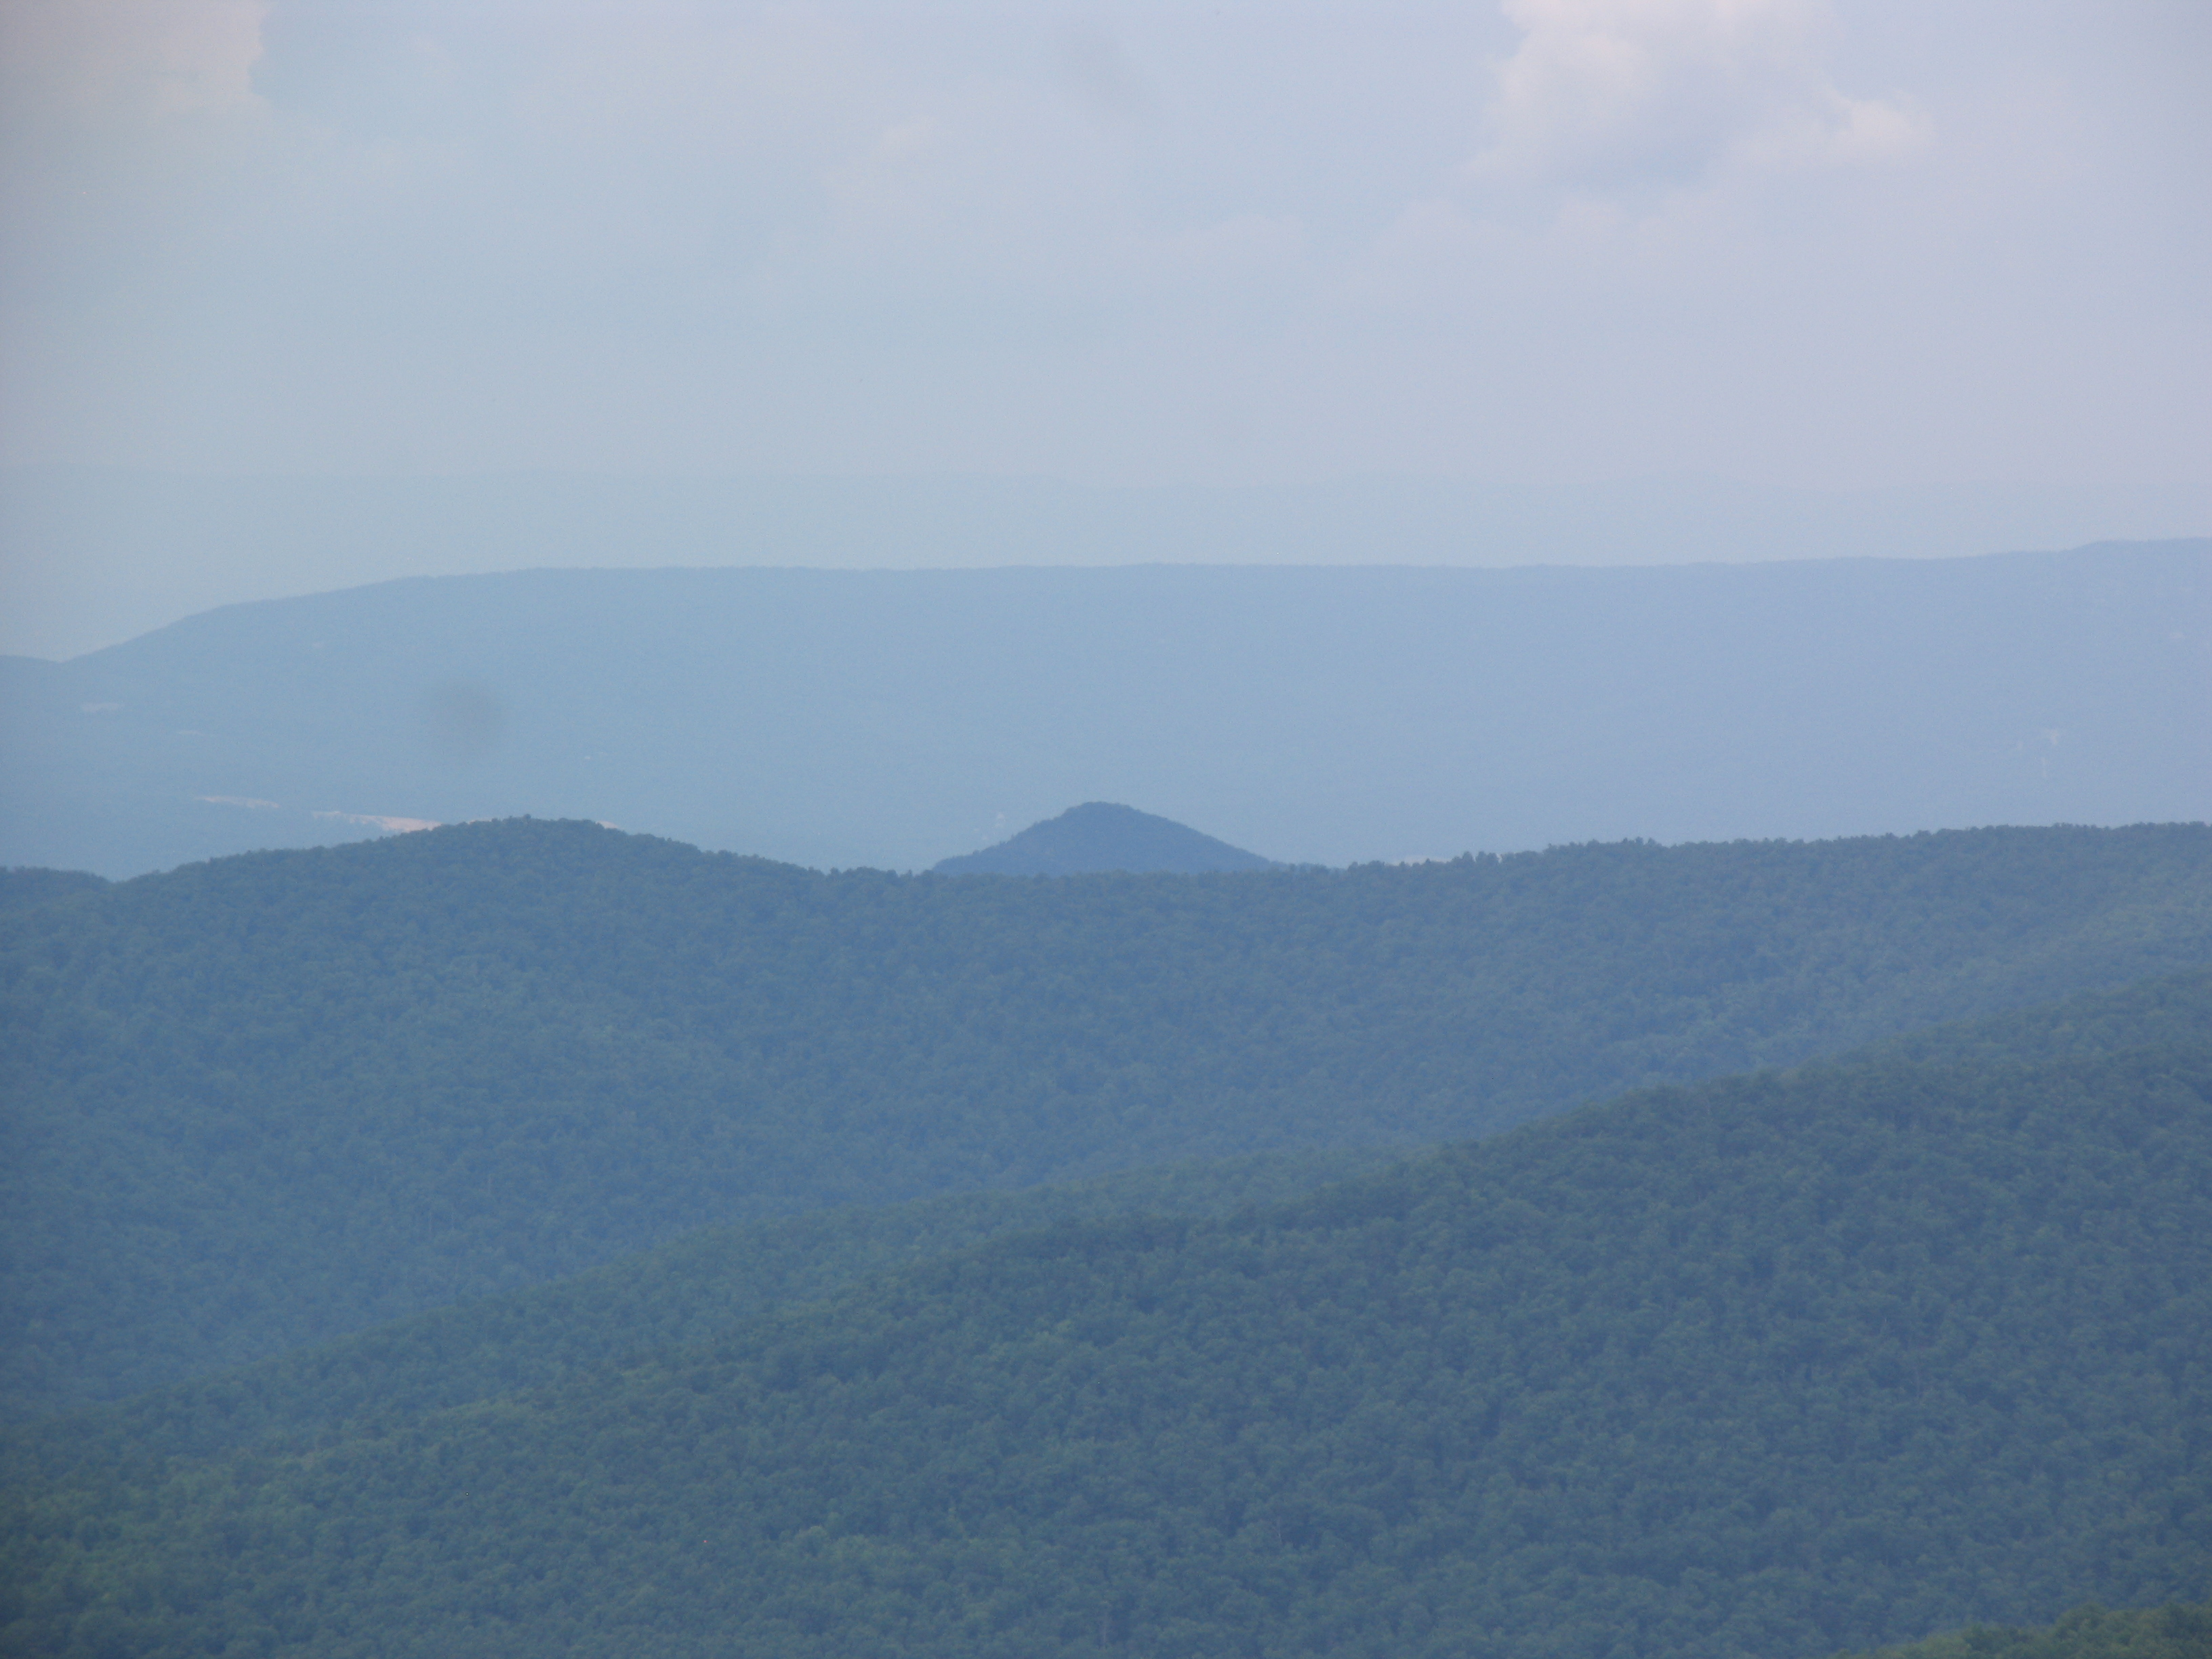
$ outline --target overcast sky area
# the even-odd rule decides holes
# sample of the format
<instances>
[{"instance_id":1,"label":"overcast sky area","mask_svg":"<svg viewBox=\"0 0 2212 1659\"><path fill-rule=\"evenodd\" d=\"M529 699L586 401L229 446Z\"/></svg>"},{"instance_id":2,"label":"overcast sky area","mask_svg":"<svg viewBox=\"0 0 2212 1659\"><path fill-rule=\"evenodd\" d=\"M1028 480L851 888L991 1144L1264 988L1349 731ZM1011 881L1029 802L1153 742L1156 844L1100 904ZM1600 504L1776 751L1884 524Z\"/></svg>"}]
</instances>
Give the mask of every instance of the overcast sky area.
<instances>
[{"instance_id":1,"label":"overcast sky area","mask_svg":"<svg viewBox=\"0 0 2212 1659\"><path fill-rule=\"evenodd\" d=\"M2205 534L2212 517L2212 6L2108 0L1509 0L1444 5L474 3L471 0L3 0L5 289L0 297L1 464L402 477L534 470L640 477L1030 477L1085 486L1294 486L1375 474L1545 488L1689 475L1759 488L1853 491L1972 485L2160 504L2108 533Z\"/></svg>"}]
</instances>

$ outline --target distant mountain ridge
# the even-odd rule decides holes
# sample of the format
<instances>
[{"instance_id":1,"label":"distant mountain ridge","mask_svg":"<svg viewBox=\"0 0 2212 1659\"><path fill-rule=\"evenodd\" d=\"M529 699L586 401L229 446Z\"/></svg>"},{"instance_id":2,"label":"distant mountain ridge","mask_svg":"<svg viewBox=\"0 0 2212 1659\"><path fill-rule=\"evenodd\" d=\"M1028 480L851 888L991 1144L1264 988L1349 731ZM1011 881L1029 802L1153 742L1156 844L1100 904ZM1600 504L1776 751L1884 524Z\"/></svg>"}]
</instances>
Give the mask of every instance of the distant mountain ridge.
<instances>
[{"instance_id":1,"label":"distant mountain ridge","mask_svg":"<svg viewBox=\"0 0 2212 1659\"><path fill-rule=\"evenodd\" d=\"M1830 837L1984 825L2212 820L2212 540L1972 558L1623 568L1232 568L546 570L428 579L222 608L65 663L0 658L0 860L128 876L228 853L358 839L408 822L571 817L816 868L921 869L1082 800L1128 801L1292 864L1346 865L1645 837L1668 842Z\"/></svg>"},{"instance_id":2,"label":"distant mountain ridge","mask_svg":"<svg viewBox=\"0 0 2212 1659\"><path fill-rule=\"evenodd\" d=\"M1092 801L1035 824L996 846L939 861L933 869L938 874L1063 875L1085 873L1204 873L1257 871L1277 867L1273 862L1170 820L1120 805Z\"/></svg>"},{"instance_id":3,"label":"distant mountain ridge","mask_svg":"<svg viewBox=\"0 0 2212 1659\"><path fill-rule=\"evenodd\" d=\"M852 568L1123 565L1139 548L1147 562L1168 564L1488 566L1878 557L1917 559L2190 533L2205 522L2202 493L2152 488L1922 488L1840 494L1683 478L1515 486L1403 477L1313 481L1279 487L1096 487L1039 477L614 478L532 471L452 477L220 477L106 466L35 465L0 467L0 545L41 550L38 568L15 570L0 623L0 651L60 660L230 603L419 575L621 565L636 568L752 564Z\"/></svg>"}]
</instances>

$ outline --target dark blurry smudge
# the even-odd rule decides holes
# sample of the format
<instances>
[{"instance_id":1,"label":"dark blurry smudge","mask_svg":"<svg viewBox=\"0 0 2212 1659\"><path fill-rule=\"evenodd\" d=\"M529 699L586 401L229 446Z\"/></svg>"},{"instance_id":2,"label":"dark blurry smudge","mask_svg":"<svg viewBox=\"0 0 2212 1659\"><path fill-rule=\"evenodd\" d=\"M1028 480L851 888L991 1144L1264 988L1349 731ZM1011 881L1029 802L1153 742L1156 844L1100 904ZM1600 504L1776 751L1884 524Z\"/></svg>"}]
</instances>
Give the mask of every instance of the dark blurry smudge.
<instances>
[{"instance_id":1,"label":"dark blurry smudge","mask_svg":"<svg viewBox=\"0 0 2212 1659\"><path fill-rule=\"evenodd\" d=\"M426 690L419 702L420 729L427 744L440 758L456 763L477 763L489 757L498 748L505 734L507 712L491 690L474 681L454 679L442 682Z\"/></svg>"},{"instance_id":2,"label":"dark blurry smudge","mask_svg":"<svg viewBox=\"0 0 2212 1659\"><path fill-rule=\"evenodd\" d=\"M1059 67L1062 82L1093 116L1108 121L1124 121L1149 113L1154 103L1151 90L1117 41L1103 33L1085 31L1071 35L1063 45Z\"/></svg>"}]
</instances>

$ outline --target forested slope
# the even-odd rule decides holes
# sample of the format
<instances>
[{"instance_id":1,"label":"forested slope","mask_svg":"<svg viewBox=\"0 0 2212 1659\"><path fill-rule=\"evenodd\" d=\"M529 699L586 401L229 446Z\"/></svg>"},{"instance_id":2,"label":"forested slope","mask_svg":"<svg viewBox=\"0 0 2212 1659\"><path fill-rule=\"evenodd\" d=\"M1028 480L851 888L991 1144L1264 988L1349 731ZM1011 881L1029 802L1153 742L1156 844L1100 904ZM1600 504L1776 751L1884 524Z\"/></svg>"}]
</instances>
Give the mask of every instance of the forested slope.
<instances>
[{"instance_id":1,"label":"forested slope","mask_svg":"<svg viewBox=\"0 0 2212 1659\"><path fill-rule=\"evenodd\" d=\"M1978 1627L1848 1659L2202 1659L2212 1651L2212 1606L2177 1604L2158 1608L2117 1610L2092 1606L2073 1611L2046 1629Z\"/></svg>"},{"instance_id":2,"label":"forested slope","mask_svg":"<svg viewBox=\"0 0 2212 1659\"><path fill-rule=\"evenodd\" d=\"M1894 1031L2212 960L2212 831L2200 826L1980 831L1841 842L1595 846L1422 866L1036 881L816 873L575 824L514 820L345 848L228 859L12 913L0 922L0 1060L5 1117L7 1397L18 1411L117 1395L459 1299L543 1282L710 1222L1091 1176L1149 1164L1304 1147L1415 1144L1485 1133L1630 1085L1798 1060Z\"/></svg>"},{"instance_id":3,"label":"forested slope","mask_svg":"<svg viewBox=\"0 0 2212 1659\"><path fill-rule=\"evenodd\" d=\"M652 1351L707 1340L753 1312L811 1300L1006 1234L1069 1222L1146 1215L1206 1218L1263 1206L1389 1166L1401 1158L1378 1148L1282 1154L1139 1170L1077 1185L955 1194L877 1208L849 1208L695 1231L663 1246L531 1290L455 1304L28 1430L11 1443L37 1464L77 1459L88 1439L200 1455L247 1445L303 1448L331 1433L358 1434L407 1417L526 1389L542 1388ZM2172 976L1974 1022L1948 1024L1863 1050L1846 1064L2091 1060L2128 1049L2185 1048L2205 1040L2212 974Z\"/></svg>"},{"instance_id":4,"label":"forested slope","mask_svg":"<svg viewBox=\"0 0 2212 1659\"><path fill-rule=\"evenodd\" d=\"M25 1653L103 1643L151 1656L251 1644L272 1654L988 1656L1206 1653L1553 1659L1802 1659L1990 1620L2031 1623L2091 1597L2124 1606L2203 1596L2212 1522L2212 991L2202 977L2048 1015L2018 1060L1995 1051L1988 1027L1856 1061L1650 1091L1416 1160L1272 1210L1212 1222L1164 1218L1075 1224L1003 1239L821 1304L754 1315L721 1338L470 1407L205 1459L82 1427L76 1468L47 1448L45 1480L15 1479L8 1639Z\"/></svg>"},{"instance_id":5,"label":"forested slope","mask_svg":"<svg viewBox=\"0 0 2212 1659\"><path fill-rule=\"evenodd\" d=\"M0 870L0 911L18 909L96 892L108 885L102 878L89 872L37 868L11 868Z\"/></svg>"},{"instance_id":6,"label":"forested slope","mask_svg":"<svg viewBox=\"0 0 2212 1659\"><path fill-rule=\"evenodd\" d=\"M1162 1213L1204 1218L1261 1206L1400 1161L1380 1149L1277 1154L1136 1170L1074 1185L953 1194L873 1208L845 1208L695 1231L662 1246L530 1290L447 1306L230 1370L171 1385L73 1417L40 1419L2 1443L40 1465L76 1460L88 1438L202 1455L253 1444L297 1446L520 1389L544 1387L656 1350L708 1340L753 1312L823 1297L856 1284L1005 1235L1069 1222Z\"/></svg>"}]
</instances>

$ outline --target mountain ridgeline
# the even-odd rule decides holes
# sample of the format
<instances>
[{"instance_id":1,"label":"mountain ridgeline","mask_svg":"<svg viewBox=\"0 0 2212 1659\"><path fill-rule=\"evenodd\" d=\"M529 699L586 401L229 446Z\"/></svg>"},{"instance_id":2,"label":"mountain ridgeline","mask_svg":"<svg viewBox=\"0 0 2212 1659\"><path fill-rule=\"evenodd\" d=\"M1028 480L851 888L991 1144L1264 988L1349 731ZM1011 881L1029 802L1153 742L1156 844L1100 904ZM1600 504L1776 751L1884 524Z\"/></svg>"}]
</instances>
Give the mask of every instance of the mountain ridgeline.
<instances>
[{"instance_id":1,"label":"mountain ridgeline","mask_svg":"<svg viewBox=\"0 0 2212 1659\"><path fill-rule=\"evenodd\" d=\"M1479 1136L1634 1085L1790 1063L1929 1024L2212 962L2212 829L1983 830L1814 844L1607 845L1416 866L1023 879L812 872L569 822L469 824L356 846L225 859L9 912L0 922L0 1083L4 1083L6 1397L18 1414L117 1396L463 1299L546 1282L707 1224L1079 1179L1179 1161Z\"/></svg>"},{"instance_id":2,"label":"mountain ridgeline","mask_svg":"<svg viewBox=\"0 0 2212 1659\"><path fill-rule=\"evenodd\" d=\"M67 897L80 896L101 890L110 884L101 878L90 872L31 867L0 870L0 911L29 908Z\"/></svg>"},{"instance_id":3,"label":"mountain ridgeline","mask_svg":"<svg viewBox=\"0 0 2212 1659\"><path fill-rule=\"evenodd\" d=\"M2212 818L2212 542L2199 540L1966 558L1831 560L1656 568L1241 568L543 570L403 581L217 609L64 663L0 657L0 863L64 865L121 878L219 854L364 836L400 822L563 815L819 867L924 868L1080 800L1133 800L1289 863L1415 858L1649 836L1668 842L1852 836L1996 823L2119 823Z\"/></svg>"},{"instance_id":4,"label":"mountain ridgeline","mask_svg":"<svg viewBox=\"0 0 2212 1659\"><path fill-rule=\"evenodd\" d=\"M357 1656L753 1655L775 1659L1048 1659L1246 1653L1289 1659L1812 1659L1980 1621L2039 1622L2088 1599L2138 1609L2204 1596L2212 1506L2212 973L2198 972L1904 1039L1802 1069L1646 1091L1237 1214L1066 1221L896 1269L825 1301L736 1309L719 1333L555 1371L540 1359L574 1336L489 1308L484 1330L523 1386L501 1393L464 1342L353 1343L243 1379L215 1379L9 1437L3 1633L11 1652ZM2046 1632L1977 1632L1909 1650L1910 1659L2196 1659L2206 1630L2202 1609L2075 1613ZM644 1303L696 1301L684 1258L666 1255L627 1280ZM374 1380L335 1417L313 1400L343 1355Z\"/></svg>"},{"instance_id":5,"label":"mountain ridgeline","mask_svg":"<svg viewBox=\"0 0 2212 1659\"><path fill-rule=\"evenodd\" d=\"M1034 824L1005 842L975 853L939 860L934 873L1055 876L1107 872L1196 874L1261 870L1273 867L1272 861L1163 817L1116 804L1093 802L1076 806L1054 818Z\"/></svg>"}]
</instances>

